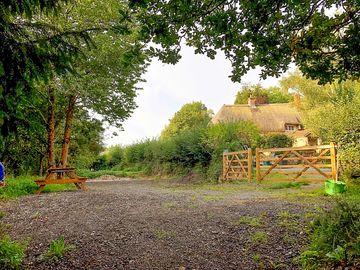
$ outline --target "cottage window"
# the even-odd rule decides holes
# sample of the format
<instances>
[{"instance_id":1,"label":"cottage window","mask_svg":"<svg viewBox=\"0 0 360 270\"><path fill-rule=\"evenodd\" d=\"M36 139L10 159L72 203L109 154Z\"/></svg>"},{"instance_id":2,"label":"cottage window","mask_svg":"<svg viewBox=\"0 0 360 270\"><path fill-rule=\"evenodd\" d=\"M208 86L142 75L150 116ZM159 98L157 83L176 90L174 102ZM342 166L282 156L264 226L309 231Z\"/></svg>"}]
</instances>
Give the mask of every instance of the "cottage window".
<instances>
[{"instance_id":1,"label":"cottage window","mask_svg":"<svg viewBox=\"0 0 360 270\"><path fill-rule=\"evenodd\" d=\"M294 125L285 125L285 130L288 131L295 131L296 130L296 126Z\"/></svg>"}]
</instances>

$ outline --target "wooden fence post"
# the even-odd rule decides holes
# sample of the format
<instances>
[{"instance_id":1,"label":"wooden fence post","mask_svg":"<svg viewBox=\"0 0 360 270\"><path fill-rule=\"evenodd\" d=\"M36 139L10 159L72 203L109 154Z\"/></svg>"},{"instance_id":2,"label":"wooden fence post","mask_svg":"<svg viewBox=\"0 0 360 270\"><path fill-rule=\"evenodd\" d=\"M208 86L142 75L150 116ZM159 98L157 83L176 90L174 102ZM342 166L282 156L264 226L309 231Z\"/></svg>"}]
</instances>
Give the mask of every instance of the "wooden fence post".
<instances>
[{"instance_id":1,"label":"wooden fence post","mask_svg":"<svg viewBox=\"0 0 360 270\"><path fill-rule=\"evenodd\" d=\"M226 156L224 152L223 155L223 167L222 180L223 182L226 181L226 173L228 164L227 159L227 154Z\"/></svg>"},{"instance_id":2,"label":"wooden fence post","mask_svg":"<svg viewBox=\"0 0 360 270\"><path fill-rule=\"evenodd\" d=\"M258 183L260 180L260 149L258 148L256 148L256 179Z\"/></svg>"},{"instance_id":3,"label":"wooden fence post","mask_svg":"<svg viewBox=\"0 0 360 270\"><path fill-rule=\"evenodd\" d=\"M330 143L331 149L330 147L331 162L331 166L332 176L333 180L337 180L337 166L336 147L334 143L332 142Z\"/></svg>"},{"instance_id":4,"label":"wooden fence post","mask_svg":"<svg viewBox=\"0 0 360 270\"><path fill-rule=\"evenodd\" d=\"M248 182L251 182L252 180L252 152L251 148L248 148Z\"/></svg>"}]
</instances>

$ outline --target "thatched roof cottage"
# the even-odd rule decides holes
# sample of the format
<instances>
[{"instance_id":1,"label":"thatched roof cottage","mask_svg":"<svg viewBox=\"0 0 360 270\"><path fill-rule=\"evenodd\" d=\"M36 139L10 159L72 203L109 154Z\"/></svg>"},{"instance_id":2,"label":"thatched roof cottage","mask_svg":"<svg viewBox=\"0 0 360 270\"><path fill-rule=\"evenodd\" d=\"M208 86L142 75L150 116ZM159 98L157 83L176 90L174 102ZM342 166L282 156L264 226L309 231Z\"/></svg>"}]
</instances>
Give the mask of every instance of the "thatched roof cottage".
<instances>
[{"instance_id":1,"label":"thatched roof cottage","mask_svg":"<svg viewBox=\"0 0 360 270\"><path fill-rule=\"evenodd\" d=\"M303 129L300 114L296 107L293 103L262 104L257 103L256 98L250 97L247 104L223 105L217 114L212 118L211 122L214 124L221 122L235 122L243 120L253 121L259 128L263 134L274 133L285 133L294 138L294 146L315 145L320 144L320 140L310 132L310 130Z\"/></svg>"}]
</instances>

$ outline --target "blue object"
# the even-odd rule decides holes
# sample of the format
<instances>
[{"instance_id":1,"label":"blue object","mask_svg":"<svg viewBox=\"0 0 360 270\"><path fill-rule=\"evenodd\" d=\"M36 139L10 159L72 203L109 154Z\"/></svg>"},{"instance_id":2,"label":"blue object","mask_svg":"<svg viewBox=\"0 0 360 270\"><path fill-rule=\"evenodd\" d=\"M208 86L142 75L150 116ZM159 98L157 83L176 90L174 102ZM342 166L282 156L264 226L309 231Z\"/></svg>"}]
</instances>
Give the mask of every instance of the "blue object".
<instances>
[{"instance_id":1,"label":"blue object","mask_svg":"<svg viewBox=\"0 0 360 270\"><path fill-rule=\"evenodd\" d=\"M5 177L5 169L2 163L0 161L0 182L3 182Z\"/></svg>"}]
</instances>

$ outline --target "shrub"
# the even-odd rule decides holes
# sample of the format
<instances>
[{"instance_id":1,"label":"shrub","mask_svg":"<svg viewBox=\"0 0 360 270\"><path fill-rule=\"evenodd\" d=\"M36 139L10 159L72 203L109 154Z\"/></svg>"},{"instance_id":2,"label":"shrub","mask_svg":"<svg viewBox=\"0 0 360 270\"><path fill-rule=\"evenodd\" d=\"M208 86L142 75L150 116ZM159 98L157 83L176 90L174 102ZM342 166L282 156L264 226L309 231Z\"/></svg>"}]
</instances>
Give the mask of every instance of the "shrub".
<instances>
[{"instance_id":1,"label":"shrub","mask_svg":"<svg viewBox=\"0 0 360 270\"><path fill-rule=\"evenodd\" d=\"M360 209L359 200L350 199L346 200L339 200L334 208L326 212L314 221L312 231L310 248L302 253L300 259L303 268L308 269L318 269L322 266L331 265L336 266L340 265L353 266L360 263Z\"/></svg>"},{"instance_id":2,"label":"shrub","mask_svg":"<svg viewBox=\"0 0 360 270\"><path fill-rule=\"evenodd\" d=\"M26 245L27 244L16 241L12 241L9 236L4 236L0 241L0 269L8 269L6 270L18 269L21 267L23 260L25 252L26 246Z\"/></svg>"},{"instance_id":3,"label":"shrub","mask_svg":"<svg viewBox=\"0 0 360 270\"><path fill-rule=\"evenodd\" d=\"M293 139L285 134L270 134L268 135L264 135L261 139L261 141L260 146L263 148L276 148L291 147L293 144Z\"/></svg>"}]
</instances>

